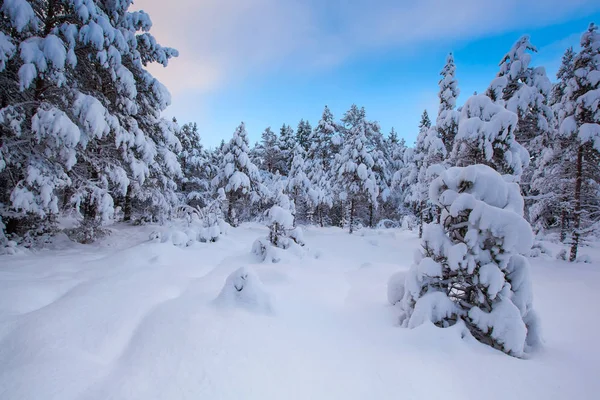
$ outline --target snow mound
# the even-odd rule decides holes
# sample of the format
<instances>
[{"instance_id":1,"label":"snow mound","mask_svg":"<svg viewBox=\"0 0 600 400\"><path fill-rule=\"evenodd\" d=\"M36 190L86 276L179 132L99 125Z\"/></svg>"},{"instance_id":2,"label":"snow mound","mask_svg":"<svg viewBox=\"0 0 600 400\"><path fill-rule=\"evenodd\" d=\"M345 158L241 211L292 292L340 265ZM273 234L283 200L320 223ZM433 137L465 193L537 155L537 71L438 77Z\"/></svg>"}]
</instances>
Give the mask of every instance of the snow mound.
<instances>
[{"instance_id":1,"label":"snow mound","mask_svg":"<svg viewBox=\"0 0 600 400\"><path fill-rule=\"evenodd\" d=\"M227 278L224 286L215 301L217 305L229 307L241 307L256 312L268 314L272 313L273 309L271 296L265 289L263 284L253 269L249 267L241 267L230 274Z\"/></svg>"},{"instance_id":2,"label":"snow mound","mask_svg":"<svg viewBox=\"0 0 600 400\"><path fill-rule=\"evenodd\" d=\"M387 294L388 302L392 305L394 305L402 300L405 290L405 286L406 272L402 271L396 273L391 276L388 282L387 289Z\"/></svg>"}]
</instances>

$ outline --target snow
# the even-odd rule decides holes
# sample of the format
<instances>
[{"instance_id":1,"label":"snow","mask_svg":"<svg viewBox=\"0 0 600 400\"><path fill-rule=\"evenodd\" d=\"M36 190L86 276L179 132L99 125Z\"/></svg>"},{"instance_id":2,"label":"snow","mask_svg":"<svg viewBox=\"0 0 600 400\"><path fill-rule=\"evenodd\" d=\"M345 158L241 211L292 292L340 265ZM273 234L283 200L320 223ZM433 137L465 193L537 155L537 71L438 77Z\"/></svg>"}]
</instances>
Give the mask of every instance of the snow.
<instances>
[{"instance_id":1,"label":"snow","mask_svg":"<svg viewBox=\"0 0 600 400\"><path fill-rule=\"evenodd\" d=\"M224 286L218 297L215 300L215 304L225 307L242 307L255 312L269 314L273 312L273 307L271 295L266 291L262 282L254 270L249 267L241 267L230 274L227 278Z\"/></svg>"},{"instance_id":2,"label":"snow","mask_svg":"<svg viewBox=\"0 0 600 400\"><path fill-rule=\"evenodd\" d=\"M572 264L540 258L531 260L537 312L544 323L544 348L526 360L512 358L472 340L460 324L442 330L427 322L414 330L398 328L396 308L387 304L386 285L390 275L407 270L420 243L414 233L398 230L366 230L365 236L350 235L338 228L306 228L306 240L320 250L321 257L265 264L257 263L248 251L253 240L268 233L265 227L250 223L232 231L216 243L198 243L182 248L146 239L156 227L113 226L112 234L99 243L86 246L71 244L58 249L0 257L0 397L10 399L258 399L396 399L401 391L407 399L480 399L483 392L488 399L524 398L535 399L593 398L600 388L597 378L597 339L598 321L586 318L590 305L600 303L600 251L595 247L586 249L593 263ZM240 267L253 279L254 295L260 287L269 295L273 312L267 313L238 300L227 291L229 301L216 301L228 283L241 278ZM475 365L468 372L456 365ZM379 242L376 252L371 241Z\"/></svg>"}]
</instances>

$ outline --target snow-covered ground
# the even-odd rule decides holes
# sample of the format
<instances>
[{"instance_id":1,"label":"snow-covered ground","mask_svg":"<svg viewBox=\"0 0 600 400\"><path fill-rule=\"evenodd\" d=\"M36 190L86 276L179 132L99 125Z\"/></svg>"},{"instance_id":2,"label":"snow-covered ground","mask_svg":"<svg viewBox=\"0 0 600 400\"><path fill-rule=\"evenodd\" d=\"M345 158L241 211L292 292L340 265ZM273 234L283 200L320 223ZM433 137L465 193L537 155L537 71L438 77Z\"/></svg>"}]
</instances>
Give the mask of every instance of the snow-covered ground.
<instances>
[{"instance_id":1,"label":"snow-covered ground","mask_svg":"<svg viewBox=\"0 0 600 400\"><path fill-rule=\"evenodd\" d=\"M216 243L195 243L186 249L147 239L154 228L117 226L112 235L93 247L61 242L51 250L0 257L0 399L129 399L498 399L592 399L600 392L600 348L598 342L600 291L600 251L587 248L581 252L591 255L592 264L571 264L543 258L532 259L536 308L543 322L545 348L526 360L513 358L462 336L458 328L439 329L430 324L411 330L398 327L395 308L387 304L387 281L393 273L408 269L420 244L414 233L400 230L360 231L351 236L337 228L309 229L304 234L309 249L302 258L293 253L276 265L259 263L251 251L253 241L268 231L257 224L234 229ZM224 286L235 287L241 279L260 292L255 303L238 304L235 293L220 294ZM246 278L228 276L243 266Z\"/></svg>"}]
</instances>

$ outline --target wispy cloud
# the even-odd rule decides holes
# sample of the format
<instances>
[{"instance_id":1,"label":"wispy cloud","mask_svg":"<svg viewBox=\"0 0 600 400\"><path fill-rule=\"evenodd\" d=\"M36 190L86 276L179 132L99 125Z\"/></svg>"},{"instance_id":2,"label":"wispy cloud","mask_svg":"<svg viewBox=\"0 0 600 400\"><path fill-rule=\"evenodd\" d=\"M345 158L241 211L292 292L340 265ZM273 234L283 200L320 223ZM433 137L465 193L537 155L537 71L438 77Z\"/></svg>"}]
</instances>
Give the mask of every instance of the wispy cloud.
<instances>
[{"instance_id":1,"label":"wispy cloud","mask_svg":"<svg viewBox=\"0 0 600 400\"><path fill-rule=\"evenodd\" d=\"M544 0L508 0L491 2L478 0L424 0L420 1L324 0L292 1L270 0L175 0L168 2L161 0L138 0L135 7L149 11L154 23L153 32L161 43L178 48L180 55L166 70L154 67L152 71L176 94L188 90L207 92L252 76L285 69L320 68L336 66L348 58L370 50L414 46L436 41L468 40L526 26L530 28L557 22L600 8L595 0Z\"/></svg>"}]
</instances>

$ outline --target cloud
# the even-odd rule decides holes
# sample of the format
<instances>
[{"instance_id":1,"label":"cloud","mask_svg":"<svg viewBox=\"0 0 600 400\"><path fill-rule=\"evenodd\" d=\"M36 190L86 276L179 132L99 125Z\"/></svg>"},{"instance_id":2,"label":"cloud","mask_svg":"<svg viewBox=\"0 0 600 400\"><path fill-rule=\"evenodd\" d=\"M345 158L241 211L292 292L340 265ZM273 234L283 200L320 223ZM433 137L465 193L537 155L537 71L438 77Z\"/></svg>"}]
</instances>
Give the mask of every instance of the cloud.
<instances>
[{"instance_id":1,"label":"cloud","mask_svg":"<svg viewBox=\"0 0 600 400\"><path fill-rule=\"evenodd\" d=\"M600 7L593 0L545 0L542 6L539 0L508 0L491 2L478 0L423 0L419 1L385 0L374 2L370 0L307 0L301 1L251 0L137 0L134 7L148 11L154 23L152 32L162 44L178 48L180 55L166 70L154 67L152 71L175 94L189 90L209 92L225 85L236 83L253 76L286 70L297 70L334 67L347 59L369 51L391 49L401 51L402 47L425 45L429 43L471 39L524 27L538 27L588 13Z\"/></svg>"}]
</instances>

